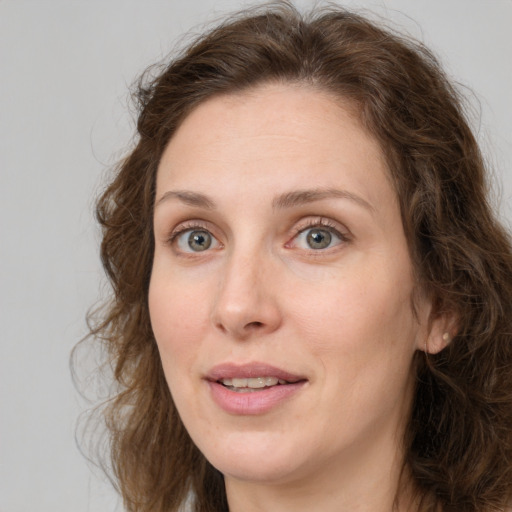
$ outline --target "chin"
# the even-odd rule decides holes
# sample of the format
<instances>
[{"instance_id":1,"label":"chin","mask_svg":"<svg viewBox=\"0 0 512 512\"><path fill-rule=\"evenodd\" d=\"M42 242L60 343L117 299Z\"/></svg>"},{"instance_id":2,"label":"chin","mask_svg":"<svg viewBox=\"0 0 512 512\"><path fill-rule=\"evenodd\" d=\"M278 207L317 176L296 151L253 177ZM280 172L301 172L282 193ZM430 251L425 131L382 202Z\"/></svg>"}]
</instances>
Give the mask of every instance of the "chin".
<instances>
[{"instance_id":1,"label":"chin","mask_svg":"<svg viewBox=\"0 0 512 512\"><path fill-rule=\"evenodd\" d=\"M231 439L226 444L218 443L213 450L206 446L199 448L213 466L217 469L226 477L244 481L251 481L257 483L276 483L292 480L303 472L307 459L305 450L298 450L294 447L277 439L272 440L268 432L259 432L250 436L245 435L235 436L239 439Z\"/></svg>"},{"instance_id":2,"label":"chin","mask_svg":"<svg viewBox=\"0 0 512 512\"><path fill-rule=\"evenodd\" d=\"M262 484L276 484L283 483L297 479L302 472L289 461L265 460L252 461L248 460L238 461L232 460L219 460L217 464L211 464L223 474L225 478L230 478L236 480Z\"/></svg>"}]
</instances>

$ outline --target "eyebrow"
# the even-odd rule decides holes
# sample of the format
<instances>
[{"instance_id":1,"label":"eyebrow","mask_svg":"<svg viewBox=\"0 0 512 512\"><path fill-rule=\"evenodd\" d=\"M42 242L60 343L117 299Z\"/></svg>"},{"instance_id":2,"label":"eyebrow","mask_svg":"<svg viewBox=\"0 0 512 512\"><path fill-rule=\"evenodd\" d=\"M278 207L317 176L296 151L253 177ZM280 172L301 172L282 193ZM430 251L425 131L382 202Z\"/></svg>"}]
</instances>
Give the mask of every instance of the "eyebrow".
<instances>
[{"instance_id":1,"label":"eyebrow","mask_svg":"<svg viewBox=\"0 0 512 512\"><path fill-rule=\"evenodd\" d=\"M157 201L155 205L155 208L159 206L162 203L171 199L177 199L187 205L212 210L216 208L215 202L207 196L203 194L195 192L183 190L184 191L168 191L161 196Z\"/></svg>"},{"instance_id":2,"label":"eyebrow","mask_svg":"<svg viewBox=\"0 0 512 512\"><path fill-rule=\"evenodd\" d=\"M348 191L344 190L329 188L318 188L314 189L307 189L288 192L275 197L272 203L272 209L283 209L290 208L326 199L337 198L350 200L363 207L373 213L375 212L374 207L369 203L359 196ZM204 194L196 192L184 190L168 191L161 196L155 204L155 208L170 199L176 199L189 206L213 210L217 208L215 201Z\"/></svg>"},{"instance_id":3,"label":"eyebrow","mask_svg":"<svg viewBox=\"0 0 512 512\"><path fill-rule=\"evenodd\" d=\"M373 213L376 211L373 206L361 197L348 191L344 190L329 188L319 188L315 189L298 190L286 193L280 195L273 200L272 205L274 209L280 209L293 207L302 205L325 199L337 198L342 199L347 199L356 203Z\"/></svg>"}]
</instances>

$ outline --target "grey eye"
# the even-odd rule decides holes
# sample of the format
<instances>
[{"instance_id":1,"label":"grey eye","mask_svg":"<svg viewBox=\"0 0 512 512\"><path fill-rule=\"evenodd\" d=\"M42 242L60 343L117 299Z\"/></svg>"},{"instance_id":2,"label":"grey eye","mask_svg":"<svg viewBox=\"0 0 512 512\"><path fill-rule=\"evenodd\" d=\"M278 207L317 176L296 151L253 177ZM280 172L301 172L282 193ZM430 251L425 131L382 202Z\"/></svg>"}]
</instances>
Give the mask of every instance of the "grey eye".
<instances>
[{"instance_id":1,"label":"grey eye","mask_svg":"<svg viewBox=\"0 0 512 512\"><path fill-rule=\"evenodd\" d=\"M172 244L179 253L197 253L209 251L220 248L221 244L209 230L201 227L200 225L196 227L192 227L188 229L184 229L172 238Z\"/></svg>"},{"instance_id":2,"label":"grey eye","mask_svg":"<svg viewBox=\"0 0 512 512\"><path fill-rule=\"evenodd\" d=\"M307 231L306 240L308 246L312 249L323 249L327 247L331 244L332 239L332 235L330 231L323 229L314 228Z\"/></svg>"},{"instance_id":3,"label":"grey eye","mask_svg":"<svg viewBox=\"0 0 512 512\"><path fill-rule=\"evenodd\" d=\"M211 246L212 242L212 237L210 233L206 231L200 230L189 231L187 242L190 249L195 252L199 252L207 250Z\"/></svg>"}]
</instances>

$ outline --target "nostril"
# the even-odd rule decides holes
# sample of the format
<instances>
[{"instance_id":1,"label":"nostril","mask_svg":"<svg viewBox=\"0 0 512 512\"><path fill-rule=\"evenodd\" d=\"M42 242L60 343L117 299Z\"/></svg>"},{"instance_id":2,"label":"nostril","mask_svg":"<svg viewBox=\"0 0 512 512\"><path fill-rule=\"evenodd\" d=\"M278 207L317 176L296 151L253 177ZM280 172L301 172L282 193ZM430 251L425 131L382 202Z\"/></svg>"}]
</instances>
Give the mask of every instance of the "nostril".
<instances>
[{"instance_id":1,"label":"nostril","mask_svg":"<svg viewBox=\"0 0 512 512\"><path fill-rule=\"evenodd\" d=\"M234 338L245 339L255 336L260 336L272 332L279 327L281 320L280 311L273 302L267 299L265 303L251 298L251 301L236 300L221 302L217 302L212 309L210 319L211 323L214 327L217 333L233 336Z\"/></svg>"},{"instance_id":2,"label":"nostril","mask_svg":"<svg viewBox=\"0 0 512 512\"><path fill-rule=\"evenodd\" d=\"M264 325L263 323L258 321L253 321L255 322L251 322L246 325L246 329L257 329L263 326Z\"/></svg>"},{"instance_id":3,"label":"nostril","mask_svg":"<svg viewBox=\"0 0 512 512\"><path fill-rule=\"evenodd\" d=\"M222 323L219 322L214 325L222 332L225 333L227 332L227 330Z\"/></svg>"}]
</instances>

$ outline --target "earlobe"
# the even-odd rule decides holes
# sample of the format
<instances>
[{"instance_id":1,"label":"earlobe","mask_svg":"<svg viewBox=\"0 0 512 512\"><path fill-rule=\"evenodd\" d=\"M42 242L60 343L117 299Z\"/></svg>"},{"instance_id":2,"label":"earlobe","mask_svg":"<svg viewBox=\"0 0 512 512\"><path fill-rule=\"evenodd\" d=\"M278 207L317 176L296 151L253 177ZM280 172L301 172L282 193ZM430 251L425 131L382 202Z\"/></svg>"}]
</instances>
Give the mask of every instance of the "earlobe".
<instances>
[{"instance_id":1,"label":"earlobe","mask_svg":"<svg viewBox=\"0 0 512 512\"><path fill-rule=\"evenodd\" d=\"M429 332L423 350L427 353L432 354L436 354L440 352L450 344L457 333L458 327L457 315L453 312L447 312L440 314L432 320L431 319Z\"/></svg>"},{"instance_id":2,"label":"earlobe","mask_svg":"<svg viewBox=\"0 0 512 512\"><path fill-rule=\"evenodd\" d=\"M443 350L451 341L452 337L449 332L445 331L442 336L436 335L431 335L427 338L425 349L426 353L432 354L436 354Z\"/></svg>"}]
</instances>

